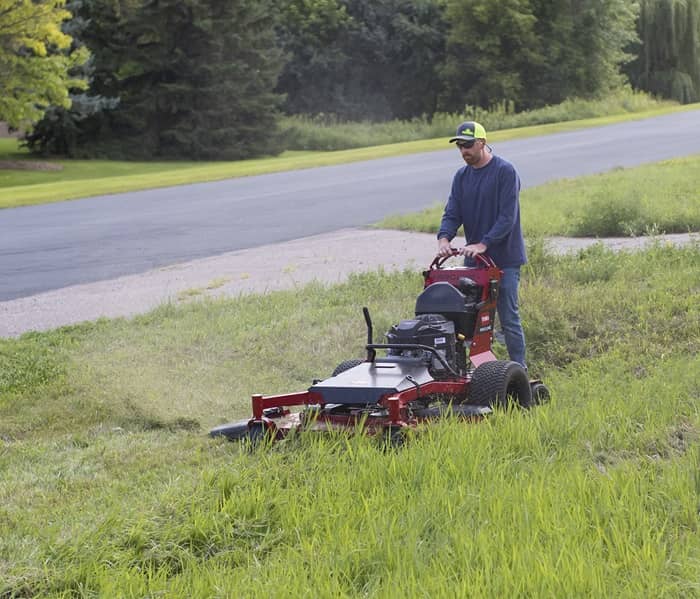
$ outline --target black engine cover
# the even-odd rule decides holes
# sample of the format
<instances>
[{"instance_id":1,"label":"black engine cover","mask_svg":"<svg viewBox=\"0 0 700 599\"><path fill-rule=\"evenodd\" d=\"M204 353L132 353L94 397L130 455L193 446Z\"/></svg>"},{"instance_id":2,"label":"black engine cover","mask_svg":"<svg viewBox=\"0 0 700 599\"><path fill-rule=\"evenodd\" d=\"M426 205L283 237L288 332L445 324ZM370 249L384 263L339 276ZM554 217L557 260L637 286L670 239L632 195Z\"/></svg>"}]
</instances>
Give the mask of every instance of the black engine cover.
<instances>
[{"instance_id":1,"label":"black engine cover","mask_svg":"<svg viewBox=\"0 0 700 599\"><path fill-rule=\"evenodd\" d=\"M438 314L453 322L457 334L461 334L468 339L472 339L474 335L478 310L478 299L481 293L481 287L468 278L464 277L460 280L460 290L447 282L436 282L428 286L417 298L415 310L416 315Z\"/></svg>"}]
</instances>

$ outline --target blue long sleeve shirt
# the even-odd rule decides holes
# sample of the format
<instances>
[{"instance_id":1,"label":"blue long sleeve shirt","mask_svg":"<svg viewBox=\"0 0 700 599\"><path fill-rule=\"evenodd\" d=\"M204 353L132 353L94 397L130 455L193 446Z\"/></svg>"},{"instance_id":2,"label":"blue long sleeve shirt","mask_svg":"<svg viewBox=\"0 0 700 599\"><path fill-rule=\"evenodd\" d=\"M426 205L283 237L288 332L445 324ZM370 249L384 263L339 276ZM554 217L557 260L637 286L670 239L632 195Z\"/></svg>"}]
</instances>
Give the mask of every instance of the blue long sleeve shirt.
<instances>
[{"instance_id":1,"label":"blue long sleeve shirt","mask_svg":"<svg viewBox=\"0 0 700 599\"><path fill-rule=\"evenodd\" d=\"M520 182L519 177L513 165L497 155L493 155L489 163L483 167L478 169L466 165L457 171L453 180L450 196L447 202L437 237L453 240L459 228L463 224L467 244L483 242L487 247L487 253L500 268L515 267L527 263L525 245L521 229L519 200Z\"/></svg>"}]
</instances>

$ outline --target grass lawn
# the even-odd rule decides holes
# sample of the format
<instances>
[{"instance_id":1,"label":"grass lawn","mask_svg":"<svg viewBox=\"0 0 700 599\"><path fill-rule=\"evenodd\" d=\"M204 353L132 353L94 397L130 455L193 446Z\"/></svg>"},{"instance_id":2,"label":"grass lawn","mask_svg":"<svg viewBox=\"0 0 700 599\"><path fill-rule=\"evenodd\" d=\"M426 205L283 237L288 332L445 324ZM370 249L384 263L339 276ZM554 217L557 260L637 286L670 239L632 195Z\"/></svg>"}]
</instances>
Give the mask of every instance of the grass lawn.
<instances>
[{"instance_id":1,"label":"grass lawn","mask_svg":"<svg viewBox=\"0 0 700 599\"><path fill-rule=\"evenodd\" d=\"M523 197L523 219L530 233L529 263L523 270L521 301L530 369L551 387L552 402L528 412L499 412L479 425L445 420L413 435L403 449L385 451L365 436L295 437L256 452L205 436L211 426L249 415L251 394L305 390L314 378L324 378L344 359L364 356L365 331L361 307L371 309L377 338L392 324L411 315L423 280L419 272L368 272L331 287L314 284L296 289L228 299L175 302L133 319L104 320L0 341L0 597L383 597L574 597L671 598L700 596L700 309L700 244L680 248L658 244L637 253L613 253L598 245L570 256L552 256L534 233L557 231L601 212L606 189L623 198L639 198L646 188L635 171L621 171L544 188ZM655 188L670 188L641 203L646 211L657 205L676 222L697 215L697 157L654 166ZM553 211L555 198L579 217Z\"/></svg>"},{"instance_id":2,"label":"grass lawn","mask_svg":"<svg viewBox=\"0 0 700 599\"><path fill-rule=\"evenodd\" d=\"M524 190L521 194L521 221L525 235L531 237L560 235L569 236L619 236L700 231L700 154L627 169L620 169L607 173L557 181ZM418 213L392 216L378 223L377 227L437 233L445 203L439 203Z\"/></svg>"},{"instance_id":3,"label":"grass lawn","mask_svg":"<svg viewBox=\"0 0 700 599\"><path fill-rule=\"evenodd\" d=\"M140 162L89 160L51 160L64 168L59 171L0 170L0 208L37 204L94 196L261 174L345 163L411 153L446 149L445 137L330 152L288 151L277 157L231 162ZM649 111L539 125L495 132L489 135L490 140L496 142L510 139L534 136L651 117L672 112L695 110L699 105L684 105L659 108ZM0 139L0 160L34 160L27 153L20 150L15 139Z\"/></svg>"},{"instance_id":4,"label":"grass lawn","mask_svg":"<svg viewBox=\"0 0 700 599\"><path fill-rule=\"evenodd\" d=\"M329 289L318 285L257 296L165 306L132 320L106 320L0 342L0 596L87 597L365 596L496 597L691 597L700 594L699 480L700 454L700 310L700 247L657 247L635 254L614 254L598 246L573 256L552 257L539 244L530 248L531 263L523 272L522 309L532 368L552 388L552 402L528 413L499 413L479 426L447 421L418 434L401 450L384 452L366 437L295 438L251 454L236 444L210 440L204 435L211 425L248 414L250 393L303 390L314 377L325 377L343 359L364 355L363 304L372 309L377 335L398 319L409 317L422 280L419 273L366 273Z\"/></svg>"}]
</instances>

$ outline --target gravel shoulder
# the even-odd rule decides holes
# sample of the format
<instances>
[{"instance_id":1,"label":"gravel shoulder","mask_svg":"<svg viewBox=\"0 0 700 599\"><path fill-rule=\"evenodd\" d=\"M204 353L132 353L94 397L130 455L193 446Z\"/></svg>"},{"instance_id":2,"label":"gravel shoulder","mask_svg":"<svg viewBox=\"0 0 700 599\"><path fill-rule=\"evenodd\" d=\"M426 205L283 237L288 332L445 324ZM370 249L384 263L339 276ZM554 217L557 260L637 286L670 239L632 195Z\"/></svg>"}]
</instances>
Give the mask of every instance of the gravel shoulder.
<instances>
[{"instance_id":1,"label":"gravel shoulder","mask_svg":"<svg viewBox=\"0 0 700 599\"><path fill-rule=\"evenodd\" d=\"M342 282L352 273L382 269L388 271L425 268L435 255L436 245L435 235L389 230L349 228L325 234L233 252L165 267L143 273L100 282L74 286L0 303L0 337L16 337L28 331L41 331L100 318L130 317L147 312L164 303L179 303L209 297L234 297L244 294L261 293L297 287L316 281L329 285ZM700 239L698 234L679 234L645 238L551 238L548 242L550 249L560 253L573 252L599 242L617 250L641 248L653 241L681 244Z\"/></svg>"}]
</instances>

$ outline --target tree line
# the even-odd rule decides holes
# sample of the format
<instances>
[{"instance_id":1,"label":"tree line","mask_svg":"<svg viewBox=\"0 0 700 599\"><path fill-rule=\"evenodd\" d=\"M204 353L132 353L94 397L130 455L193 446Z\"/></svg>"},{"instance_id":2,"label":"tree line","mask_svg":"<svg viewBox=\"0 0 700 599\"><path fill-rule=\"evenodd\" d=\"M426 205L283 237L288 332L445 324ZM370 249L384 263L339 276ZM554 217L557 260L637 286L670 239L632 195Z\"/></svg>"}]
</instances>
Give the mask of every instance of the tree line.
<instances>
[{"instance_id":1,"label":"tree line","mask_svg":"<svg viewBox=\"0 0 700 599\"><path fill-rule=\"evenodd\" d=\"M299 114L339 120L387 120L463 111L465 105L485 107L507 102L520 111L555 104L572 97L595 98L628 82L636 88L683 102L700 101L700 0L315 0L68 0L0 0L0 119L29 130L25 140L32 151L81 157L237 159L282 151L285 145L276 133L280 114Z\"/></svg>"}]
</instances>

